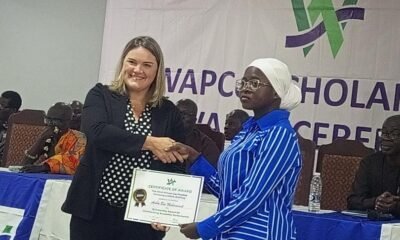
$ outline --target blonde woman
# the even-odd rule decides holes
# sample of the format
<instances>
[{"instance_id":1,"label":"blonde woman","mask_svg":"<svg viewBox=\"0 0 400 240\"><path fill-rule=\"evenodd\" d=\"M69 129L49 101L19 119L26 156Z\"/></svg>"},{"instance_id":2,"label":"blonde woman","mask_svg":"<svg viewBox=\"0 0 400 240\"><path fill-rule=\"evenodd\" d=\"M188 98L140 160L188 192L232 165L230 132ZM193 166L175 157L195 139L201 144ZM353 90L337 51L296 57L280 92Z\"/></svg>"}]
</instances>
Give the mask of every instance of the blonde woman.
<instances>
[{"instance_id":1,"label":"blonde woman","mask_svg":"<svg viewBox=\"0 0 400 240\"><path fill-rule=\"evenodd\" d=\"M81 129L87 136L88 143L87 148L74 177L62 210L72 215L70 226L71 240L83 239L100 240L136 239L141 240L162 239L167 228L157 225L151 225L134 222L124 221L124 214L128 196L133 168L141 168L173 172L184 172L184 165L177 160L182 158L175 152L168 152L164 150L176 141L184 141L184 132L182 120L178 110L173 103L164 98L165 88L165 81L163 55L158 43L150 37L143 36L132 39L125 47L120 58L115 78L110 86L98 84L88 92L83 108Z\"/></svg>"}]
</instances>

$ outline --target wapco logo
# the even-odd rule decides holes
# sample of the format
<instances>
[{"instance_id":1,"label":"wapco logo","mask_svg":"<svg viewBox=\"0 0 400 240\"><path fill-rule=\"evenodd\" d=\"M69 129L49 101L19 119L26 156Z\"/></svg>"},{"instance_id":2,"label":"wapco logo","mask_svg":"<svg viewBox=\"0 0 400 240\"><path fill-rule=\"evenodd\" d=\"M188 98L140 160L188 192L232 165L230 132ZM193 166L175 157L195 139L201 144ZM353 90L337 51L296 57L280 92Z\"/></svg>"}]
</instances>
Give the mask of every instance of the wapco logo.
<instances>
[{"instance_id":1,"label":"wapco logo","mask_svg":"<svg viewBox=\"0 0 400 240\"><path fill-rule=\"evenodd\" d=\"M343 32L348 20L363 20L364 18L365 8L354 7L359 0L344 0L341 9L335 9L332 0L312 0L306 9L304 0L291 0L298 30L301 34L292 36L287 36L285 47L288 48L293 48L302 47L303 49L304 57L308 54L314 45L314 42L324 35L326 33L330 46L333 57L335 58L339 51L344 41ZM322 18L323 21L317 22L317 20Z\"/></svg>"}]
</instances>

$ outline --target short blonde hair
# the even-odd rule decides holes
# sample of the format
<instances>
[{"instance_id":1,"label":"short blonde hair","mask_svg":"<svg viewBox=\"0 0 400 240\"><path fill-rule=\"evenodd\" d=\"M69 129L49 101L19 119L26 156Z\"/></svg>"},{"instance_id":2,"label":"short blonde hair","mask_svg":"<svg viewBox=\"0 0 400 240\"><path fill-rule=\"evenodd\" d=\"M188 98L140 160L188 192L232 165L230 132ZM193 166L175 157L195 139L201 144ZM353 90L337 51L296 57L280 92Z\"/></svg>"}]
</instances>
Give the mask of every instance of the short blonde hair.
<instances>
[{"instance_id":1,"label":"short blonde hair","mask_svg":"<svg viewBox=\"0 0 400 240\"><path fill-rule=\"evenodd\" d=\"M139 36L129 41L126 45L122 53L117 66L115 75L114 79L111 83L110 88L113 91L117 92L122 95L128 95L127 90L124 82L122 77L122 73L123 63L126 56L131 50L137 48L142 47L146 49L152 53L155 57L157 62L158 67L157 72L155 79L151 85L149 90L150 96L147 103L154 107L160 105L164 96L165 92L165 74L163 54L161 49L158 43L152 38L148 36Z\"/></svg>"}]
</instances>

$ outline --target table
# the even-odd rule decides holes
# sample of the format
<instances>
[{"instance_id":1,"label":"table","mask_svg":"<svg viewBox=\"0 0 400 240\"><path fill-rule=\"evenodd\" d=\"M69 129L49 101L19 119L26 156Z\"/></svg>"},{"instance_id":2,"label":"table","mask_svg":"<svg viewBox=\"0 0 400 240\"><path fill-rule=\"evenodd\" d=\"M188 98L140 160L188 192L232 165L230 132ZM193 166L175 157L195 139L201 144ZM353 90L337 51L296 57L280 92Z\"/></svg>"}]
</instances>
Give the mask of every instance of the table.
<instances>
[{"instance_id":1,"label":"table","mask_svg":"<svg viewBox=\"0 0 400 240\"><path fill-rule=\"evenodd\" d=\"M350 216L336 212L323 210L319 213L312 213L308 212L307 207L299 206L294 206L293 214L297 233L297 240L379 240L400 240L400 220L387 222L370 221L366 218ZM186 239L179 231L179 229L171 229L168 233L165 239L170 240L180 240ZM216 202L212 203L213 199L203 205L201 211L212 212L215 208ZM200 220L208 216L200 215Z\"/></svg>"},{"instance_id":2,"label":"table","mask_svg":"<svg viewBox=\"0 0 400 240\"><path fill-rule=\"evenodd\" d=\"M0 168L0 239L4 236L17 236L17 239L44 240L42 239L57 240L69 240L69 225L70 215L63 213L60 209L65 197L71 181L71 177L67 176L46 174L22 174L2 172ZM371 221L365 218L349 216L334 212L309 213L303 208L295 206L294 217L297 230L297 240L338 240L344 240L348 239L353 240L396 240L400 239L400 221L384 222ZM200 205L199 219L204 219L216 211L216 198L207 194L203 194ZM164 239L169 240L176 240L185 239L176 227L169 231ZM9 226L14 226L6 233L1 232L5 229L5 220ZM9 218L2 218L4 211L8 214Z\"/></svg>"},{"instance_id":3,"label":"table","mask_svg":"<svg viewBox=\"0 0 400 240\"><path fill-rule=\"evenodd\" d=\"M53 182L62 181L70 182L72 176L49 174L26 174L9 172L7 169L1 168L0 171L0 239L19 239L23 240L28 239L39 239L39 234L41 227L41 222L39 207L40 204L46 197L45 189L51 187ZM58 210L55 215L62 211Z\"/></svg>"},{"instance_id":4,"label":"table","mask_svg":"<svg viewBox=\"0 0 400 240\"><path fill-rule=\"evenodd\" d=\"M69 240L69 225L71 216L68 214L61 211L61 206L65 200L69 187L71 183L71 180L57 180L53 179L47 181L45 186L43 192L42 198L39 205L35 223L33 227L33 231L38 238L31 238L31 240L38 239L43 240L52 240L61 239Z\"/></svg>"},{"instance_id":5,"label":"table","mask_svg":"<svg viewBox=\"0 0 400 240\"><path fill-rule=\"evenodd\" d=\"M337 212L325 213L319 214L300 211L294 211L294 219L297 231L297 239L300 240L316 239L333 240L349 239L354 240L379 240L388 239L392 240L399 239L400 233L400 221L389 221L385 222L375 221L371 221L366 218L345 215Z\"/></svg>"}]
</instances>

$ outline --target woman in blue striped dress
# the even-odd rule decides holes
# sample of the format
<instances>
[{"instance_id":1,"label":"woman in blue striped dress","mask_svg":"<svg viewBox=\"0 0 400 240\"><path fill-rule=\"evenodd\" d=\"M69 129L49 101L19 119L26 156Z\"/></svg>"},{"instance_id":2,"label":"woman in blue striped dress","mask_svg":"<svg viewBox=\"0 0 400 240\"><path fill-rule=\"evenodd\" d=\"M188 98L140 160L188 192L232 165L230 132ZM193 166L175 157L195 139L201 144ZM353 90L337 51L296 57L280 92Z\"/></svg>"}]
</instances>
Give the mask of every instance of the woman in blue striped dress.
<instances>
[{"instance_id":1,"label":"woman in blue striped dress","mask_svg":"<svg viewBox=\"0 0 400 240\"><path fill-rule=\"evenodd\" d=\"M193 149L183 144L176 144L173 149L188 157L191 167L191 174L204 176L206 185L210 191L219 199L218 209L215 214L200 222L181 225L181 231L187 238L218 239L247 239L252 240L261 239L280 240L295 239L295 229L292 214L292 202L301 167L301 158L296 134L289 121L289 111L299 104L301 96L299 88L292 83L290 73L286 65L277 59L257 59L246 68L243 78L237 81L237 88L243 108L254 111L254 116L244 123L242 131L236 135L231 144L220 156L217 170L211 166L204 157Z\"/></svg>"}]
</instances>

